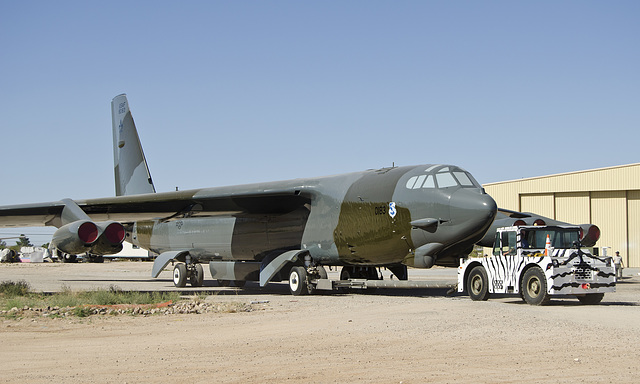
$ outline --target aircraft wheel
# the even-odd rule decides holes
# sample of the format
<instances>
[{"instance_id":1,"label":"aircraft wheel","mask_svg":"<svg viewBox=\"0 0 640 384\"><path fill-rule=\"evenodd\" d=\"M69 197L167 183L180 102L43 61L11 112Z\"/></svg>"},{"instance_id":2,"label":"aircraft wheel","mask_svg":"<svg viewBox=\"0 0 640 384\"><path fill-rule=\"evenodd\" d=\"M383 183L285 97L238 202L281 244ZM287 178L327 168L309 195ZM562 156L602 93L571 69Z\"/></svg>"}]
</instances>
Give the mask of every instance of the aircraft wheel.
<instances>
[{"instance_id":1,"label":"aircraft wheel","mask_svg":"<svg viewBox=\"0 0 640 384\"><path fill-rule=\"evenodd\" d=\"M380 276L376 267L368 267L366 271L367 279L372 280L380 280Z\"/></svg>"},{"instance_id":2,"label":"aircraft wheel","mask_svg":"<svg viewBox=\"0 0 640 384\"><path fill-rule=\"evenodd\" d=\"M540 267L535 266L526 271L523 277L521 290L523 294L525 302L532 305L546 305L550 300L547 290L546 276Z\"/></svg>"},{"instance_id":3,"label":"aircraft wheel","mask_svg":"<svg viewBox=\"0 0 640 384\"><path fill-rule=\"evenodd\" d=\"M64 253L61 253L61 261L64 263L73 263L77 262L77 255L73 255Z\"/></svg>"},{"instance_id":4,"label":"aircraft wheel","mask_svg":"<svg viewBox=\"0 0 640 384\"><path fill-rule=\"evenodd\" d=\"M104 263L104 256L98 255L87 255L87 261L90 263Z\"/></svg>"},{"instance_id":5,"label":"aircraft wheel","mask_svg":"<svg viewBox=\"0 0 640 384\"><path fill-rule=\"evenodd\" d=\"M577 296L578 300L583 304L588 305L593 305L597 304L601 302L604 296L604 293L591 293L593 294L588 294Z\"/></svg>"},{"instance_id":6,"label":"aircraft wheel","mask_svg":"<svg viewBox=\"0 0 640 384\"><path fill-rule=\"evenodd\" d=\"M320 279L327 279L328 277L327 271L326 270L324 266L320 265L321 266L317 266L318 274Z\"/></svg>"},{"instance_id":7,"label":"aircraft wheel","mask_svg":"<svg viewBox=\"0 0 640 384\"><path fill-rule=\"evenodd\" d=\"M353 278L355 278L353 269L350 267L345 267L342 267L340 274L340 280L349 280ZM339 289L341 293L347 293L351 292L351 288L349 288L344 287Z\"/></svg>"},{"instance_id":8,"label":"aircraft wheel","mask_svg":"<svg viewBox=\"0 0 640 384\"><path fill-rule=\"evenodd\" d=\"M186 267L184 263L179 263L174 267L173 276L173 281L175 286L181 288L186 286L187 280L187 272Z\"/></svg>"},{"instance_id":9,"label":"aircraft wheel","mask_svg":"<svg viewBox=\"0 0 640 384\"><path fill-rule=\"evenodd\" d=\"M348 280L354 277L350 267L343 267L340 274L340 280Z\"/></svg>"},{"instance_id":10,"label":"aircraft wheel","mask_svg":"<svg viewBox=\"0 0 640 384\"><path fill-rule=\"evenodd\" d=\"M204 277L204 273L203 268L201 264L195 264L195 266L193 270L192 271L190 278L190 282L191 286L196 287L200 287L203 285Z\"/></svg>"},{"instance_id":11,"label":"aircraft wheel","mask_svg":"<svg viewBox=\"0 0 640 384\"><path fill-rule=\"evenodd\" d=\"M289 288L291 293L295 296L304 295L309 293L308 289L307 274L305 268L300 266L292 267L289 277Z\"/></svg>"},{"instance_id":12,"label":"aircraft wheel","mask_svg":"<svg viewBox=\"0 0 640 384\"><path fill-rule=\"evenodd\" d=\"M470 272L467 278L467 287L468 293L471 299L475 301L485 301L489 298L488 285L488 277L484 267L480 266L475 266Z\"/></svg>"}]
</instances>

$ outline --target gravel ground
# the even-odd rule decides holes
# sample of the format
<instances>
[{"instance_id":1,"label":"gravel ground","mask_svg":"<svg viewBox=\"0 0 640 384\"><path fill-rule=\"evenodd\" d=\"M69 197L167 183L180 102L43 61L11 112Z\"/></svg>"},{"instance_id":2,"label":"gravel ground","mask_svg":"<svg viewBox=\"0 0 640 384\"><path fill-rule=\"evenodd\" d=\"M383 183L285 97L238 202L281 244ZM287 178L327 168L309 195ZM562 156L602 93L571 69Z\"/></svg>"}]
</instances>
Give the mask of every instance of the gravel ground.
<instances>
[{"instance_id":1,"label":"gravel ground","mask_svg":"<svg viewBox=\"0 0 640 384\"><path fill-rule=\"evenodd\" d=\"M253 382L463 383L469 382L502 383L538 382L549 383L639 383L638 360L640 348L640 277L635 270L629 269L617 292L606 296L599 306L583 306L575 299L554 300L546 307L527 306L517 297L497 297L485 302L474 302L464 295L447 296L443 289L378 289L374 291L292 297L284 284L273 284L265 290L251 284L247 289L219 288L212 281L201 292L204 302L216 306L233 302L252 307L250 311L216 311L199 314L90 316L86 318L24 318L20 320L3 319L0 328L0 383L70 383ZM151 263L114 262L102 264L0 265L0 281L26 279L36 291L58 290L63 285L75 289L117 286L124 289L171 290L170 273L165 271L159 280L150 280ZM455 268L417 272L416 279L455 279Z\"/></svg>"}]
</instances>

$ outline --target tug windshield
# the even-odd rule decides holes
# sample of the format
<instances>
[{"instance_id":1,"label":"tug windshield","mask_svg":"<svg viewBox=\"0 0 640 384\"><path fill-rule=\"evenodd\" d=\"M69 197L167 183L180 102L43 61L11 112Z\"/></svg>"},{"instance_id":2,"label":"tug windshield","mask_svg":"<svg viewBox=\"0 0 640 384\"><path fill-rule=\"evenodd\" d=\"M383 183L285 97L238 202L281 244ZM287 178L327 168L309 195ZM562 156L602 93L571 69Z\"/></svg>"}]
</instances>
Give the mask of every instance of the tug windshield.
<instances>
[{"instance_id":1,"label":"tug windshield","mask_svg":"<svg viewBox=\"0 0 640 384\"><path fill-rule=\"evenodd\" d=\"M539 230L532 229L524 230L521 233L522 248L540 249L544 249L546 244L547 235L549 236L552 248L563 249L569 249L574 246L574 242L579 241L579 230L575 228L560 228L562 227L551 228L547 228Z\"/></svg>"}]
</instances>

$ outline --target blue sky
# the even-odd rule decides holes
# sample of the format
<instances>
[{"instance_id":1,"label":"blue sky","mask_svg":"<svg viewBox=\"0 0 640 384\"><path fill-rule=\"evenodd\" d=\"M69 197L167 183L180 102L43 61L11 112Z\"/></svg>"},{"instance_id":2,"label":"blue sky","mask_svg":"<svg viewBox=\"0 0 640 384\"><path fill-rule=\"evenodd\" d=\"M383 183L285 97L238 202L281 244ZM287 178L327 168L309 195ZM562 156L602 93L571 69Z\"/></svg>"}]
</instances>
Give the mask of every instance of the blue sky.
<instances>
[{"instance_id":1,"label":"blue sky","mask_svg":"<svg viewBox=\"0 0 640 384\"><path fill-rule=\"evenodd\" d=\"M639 162L637 153L640 122L640 2L634 1L383 1L302 1L78 2L0 2L0 105L4 183L0 205L108 196L114 195L110 100L119 93L127 94L158 192L163 191L327 175L387 166L450 162L469 170L482 183Z\"/></svg>"}]
</instances>

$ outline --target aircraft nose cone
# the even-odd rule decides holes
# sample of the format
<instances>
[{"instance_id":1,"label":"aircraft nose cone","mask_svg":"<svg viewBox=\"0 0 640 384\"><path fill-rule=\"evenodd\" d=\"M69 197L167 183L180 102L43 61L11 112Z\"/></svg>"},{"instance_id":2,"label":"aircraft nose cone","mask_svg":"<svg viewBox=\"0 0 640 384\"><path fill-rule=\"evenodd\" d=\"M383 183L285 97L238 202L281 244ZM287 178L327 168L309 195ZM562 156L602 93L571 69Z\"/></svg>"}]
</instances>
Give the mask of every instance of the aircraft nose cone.
<instances>
[{"instance_id":1,"label":"aircraft nose cone","mask_svg":"<svg viewBox=\"0 0 640 384\"><path fill-rule=\"evenodd\" d=\"M493 221L497 212L497 205L491 196L485 193L479 193L477 190L461 188L452 195L450 202L451 224L462 227L467 236L478 236L482 237Z\"/></svg>"}]
</instances>

